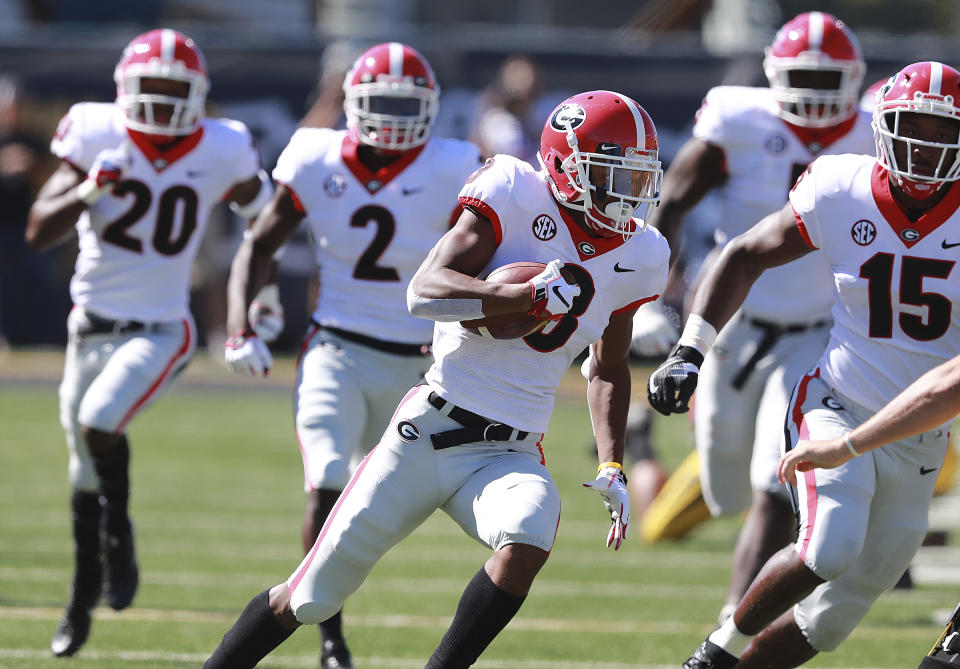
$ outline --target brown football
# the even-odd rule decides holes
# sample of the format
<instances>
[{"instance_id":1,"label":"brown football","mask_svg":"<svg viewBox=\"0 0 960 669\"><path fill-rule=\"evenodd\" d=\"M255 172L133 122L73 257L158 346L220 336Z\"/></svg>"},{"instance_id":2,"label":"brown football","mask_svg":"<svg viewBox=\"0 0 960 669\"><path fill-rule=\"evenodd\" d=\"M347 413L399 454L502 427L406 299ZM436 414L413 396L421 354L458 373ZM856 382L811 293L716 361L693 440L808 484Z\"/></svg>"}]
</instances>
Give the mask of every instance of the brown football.
<instances>
[{"instance_id":1,"label":"brown football","mask_svg":"<svg viewBox=\"0 0 960 669\"><path fill-rule=\"evenodd\" d=\"M524 312L519 312L485 317L461 322L461 326L474 334L496 339L515 339L524 337L544 327L549 320L539 320ZM506 264L492 271L484 280L500 283L524 283L543 271L547 265L543 263L527 261Z\"/></svg>"}]
</instances>

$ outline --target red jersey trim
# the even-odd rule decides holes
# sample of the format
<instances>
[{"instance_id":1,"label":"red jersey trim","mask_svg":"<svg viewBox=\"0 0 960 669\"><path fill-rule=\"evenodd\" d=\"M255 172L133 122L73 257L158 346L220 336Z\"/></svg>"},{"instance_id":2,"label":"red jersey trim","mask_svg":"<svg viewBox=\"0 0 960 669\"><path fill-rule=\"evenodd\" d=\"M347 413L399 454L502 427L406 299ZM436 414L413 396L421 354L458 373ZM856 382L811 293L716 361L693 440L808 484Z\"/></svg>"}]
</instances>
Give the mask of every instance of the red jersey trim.
<instances>
[{"instance_id":1,"label":"red jersey trim","mask_svg":"<svg viewBox=\"0 0 960 669\"><path fill-rule=\"evenodd\" d=\"M171 376L184 358L188 357L193 338L193 334L189 321L185 319L181 321L183 329L183 338L182 345L168 362L161 373L147 390L134 404L121 420L114 432L116 434L122 434L126 426L139 410L144 407Z\"/></svg>"},{"instance_id":2,"label":"red jersey trim","mask_svg":"<svg viewBox=\"0 0 960 669\"><path fill-rule=\"evenodd\" d=\"M811 249L819 249L813 244L806 227L802 219L795 209L793 211L796 224L804 240Z\"/></svg>"},{"instance_id":3,"label":"red jersey trim","mask_svg":"<svg viewBox=\"0 0 960 669\"><path fill-rule=\"evenodd\" d=\"M640 299L613 311L611 315L616 315L627 311L634 310L646 303L651 302L659 298L660 294L655 294L655 295Z\"/></svg>"},{"instance_id":4,"label":"red jersey trim","mask_svg":"<svg viewBox=\"0 0 960 669\"><path fill-rule=\"evenodd\" d=\"M497 246L502 242L503 234L502 226L498 215L485 201L474 198L462 196L457 199L462 207L468 207L475 210L488 219L493 227Z\"/></svg>"},{"instance_id":5,"label":"red jersey trim","mask_svg":"<svg viewBox=\"0 0 960 669\"><path fill-rule=\"evenodd\" d=\"M794 125L784 121L784 123L793 134L809 149L810 145L815 143L820 145L819 150L810 152L818 154L822 152L832 144L850 132L856 123L859 114L857 114L837 125L826 128L806 128Z\"/></svg>"},{"instance_id":6,"label":"red jersey trim","mask_svg":"<svg viewBox=\"0 0 960 669\"><path fill-rule=\"evenodd\" d=\"M923 239L951 217L960 206L960 190L955 184L951 184L947 193L933 208L925 212L914 222L909 219L904 209L892 194L888 170L877 163L871 174L871 188L874 199L882 215L906 248L910 248ZM906 240L902 233L909 228L918 233L917 239Z\"/></svg>"},{"instance_id":7,"label":"red jersey trim","mask_svg":"<svg viewBox=\"0 0 960 669\"><path fill-rule=\"evenodd\" d=\"M594 237L584 230L562 205L557 202L557 209L561 218L566 226L577 249L581 261L588 258L597 257L621 246L628 240L619 234L609 237ZM582 244L587 244L594 249L595 253L583 253Z\"/></svg>"},{"instance_id":8,"label":"red jersey trim","mask_svg":"<svg viewBox=\"0 0 960 669\"><path fill-rule=\"evenodd\" d=\"M161 172L194 149L203 137L204 130L201 126L197 131L182 138L166 149L161 150L149 139L150 135L135 130L127 129L128 136L148 160L156 172Z\"/></svg>"},{"instance_id":9,"label":"red jersey trim","mask_svg":"<svg viewBox=\"0 0 960 669\"><path fill-rule=\"evenodd\" d=\"M306 210L300 198L295 191L290 185L283 182L276 182L285 188L289 192L292 201L296 210L302 214L306 215Z\"/></svg>"},{"instance_id":10,"label":"red jersey trim","mask_svg":"<svg viewBox=\"0 0 960 669\"><path fill-rule=\"evenodd\" d=\"M360 160L358 154L359 142L348 133L344 137L341 149L341 157L345 165L358 181L372 194L380 190L398 175L418 157L426 145L422 145L405 152L395 161L373 172ZM371 183L380 184L375 188L370 188Z\"/></svg>"}]
</instances>

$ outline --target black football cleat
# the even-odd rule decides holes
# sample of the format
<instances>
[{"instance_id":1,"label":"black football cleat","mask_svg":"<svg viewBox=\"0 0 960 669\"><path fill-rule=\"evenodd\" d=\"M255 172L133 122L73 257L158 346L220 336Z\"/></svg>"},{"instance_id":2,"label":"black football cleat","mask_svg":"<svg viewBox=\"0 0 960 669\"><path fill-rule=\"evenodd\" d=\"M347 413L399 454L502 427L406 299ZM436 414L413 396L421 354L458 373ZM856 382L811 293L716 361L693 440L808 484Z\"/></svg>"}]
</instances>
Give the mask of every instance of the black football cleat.
<instances>
[{"instance_id":1,"label":"black football cleat","mask_svg":"<svg viewBox=\"0 0 960 669\"><path fill-rule=\"evenodd\" d=\"M132 602L136 593L139 581L139 573L134 542L133 527L129 525L127 531L117 535L104 534L104 543L106 601L112 609L119 611L128 607Z\"/></svg>"},{"instance_id":2,"label":"black football cleat","mask_svg":"<svg viewBox=\"0 0 960 669\"><path fill-rule=\"evenodd\" d=\"M703 641L690 658L682 665L682 669L734 669L738 662L738 658L729 653L722 648L707 639Z\"/></svg>"},{"instance_id":3,"label":"black football cleat","mask_svg":"<svg viewBox=\"0 0 960 669\"><path fill-rule=\"evenodd\" d=\"M351 655L346 645L345 641L342 639L326 639L323 641L320 659L320 669L354 669Z\"/></svg>"},{"instance_id":4,"label":"black football cleat","mask_svg":"<svg viewBox=\"0 0 960 669\"><path fill-rule=\"evenodd\" d=\"M68 606L63 617L59 622L51 642L50 648L54 655L60 657L68 657L73 655L81 648L88 638L91 625L91 608L71 602Z\"/></svg>"}]
</instances>

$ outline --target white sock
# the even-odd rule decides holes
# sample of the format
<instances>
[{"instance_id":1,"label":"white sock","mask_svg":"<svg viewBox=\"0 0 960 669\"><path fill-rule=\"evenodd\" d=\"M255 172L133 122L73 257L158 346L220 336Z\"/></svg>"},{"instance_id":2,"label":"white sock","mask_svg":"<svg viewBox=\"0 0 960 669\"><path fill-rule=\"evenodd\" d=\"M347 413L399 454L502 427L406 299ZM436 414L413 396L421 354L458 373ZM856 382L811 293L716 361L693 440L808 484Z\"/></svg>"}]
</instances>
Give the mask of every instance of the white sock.
<instances>
[{"instance_id":1,"label":"white sock","mask_svg":"<svg viewBox=\"0 0 960 669\"><path fill-rule=\"evenodd\" d=\"M753 635L747 635L741 632L736 626L731 615L720 627L708 636L708 640L738 658L742 655L746 647L752 639Z\"/></svg>"}]
</instances>

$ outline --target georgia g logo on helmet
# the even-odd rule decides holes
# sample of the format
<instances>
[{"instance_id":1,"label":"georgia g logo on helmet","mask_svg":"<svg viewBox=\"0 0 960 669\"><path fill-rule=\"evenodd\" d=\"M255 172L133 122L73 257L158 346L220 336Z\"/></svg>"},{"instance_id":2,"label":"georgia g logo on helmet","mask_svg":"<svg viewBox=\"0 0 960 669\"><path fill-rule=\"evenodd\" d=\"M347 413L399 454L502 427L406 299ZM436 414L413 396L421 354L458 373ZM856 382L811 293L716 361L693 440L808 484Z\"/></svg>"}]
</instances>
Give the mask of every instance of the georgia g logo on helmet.
<instances>
[{"instance_id":1,"label":"georgia g logo on helmet","mask_svg":"<svg viewBox=\"0 0 960 669\"><path fill-rule=\"evenodd\" d=\"M582 125L586 117L585 109L577 104L567 104L561 106L555 111L550 120L551 127L560 132L565 132L569 129L575 129Z\"/></svg>"}]
</instances>

